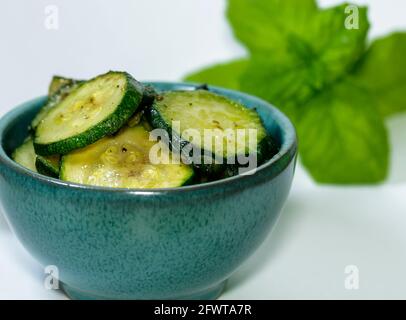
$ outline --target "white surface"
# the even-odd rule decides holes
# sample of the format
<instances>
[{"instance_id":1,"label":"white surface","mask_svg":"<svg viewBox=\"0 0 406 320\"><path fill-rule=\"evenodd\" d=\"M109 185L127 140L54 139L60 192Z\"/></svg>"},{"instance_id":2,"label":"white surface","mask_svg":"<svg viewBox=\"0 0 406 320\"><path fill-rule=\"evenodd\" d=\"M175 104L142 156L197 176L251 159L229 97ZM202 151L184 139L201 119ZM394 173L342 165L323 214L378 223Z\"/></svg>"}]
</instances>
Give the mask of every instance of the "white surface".
<instances>
[{"instance_id":1,"label":"white surface","mask_svg":"<svg viewBox=\"0 0 406 320\"><path fill-rule=\"evenodd\" d=\"M110 69L126 69L141 80L178 80L187 72L213 62L231 59L245 54L244 49L234 41L230 30L223 16L224 2L217 0L152 0L120 1L78 0L52 1L59 9L60 30L51 31L44 28L44 8L50 1L2 0L0 6L0 37L2 44L0 64L1 78L0 114L2 114L17 104L45 92L51 75L57 73L78 78L86 78ZM406 115L388 121L393 146L392 167L389 180L385 185L370 187L328 187L315 185L299 165L291 194L278 225L255 255L234 274L222 299L335 298L343 299L362 298L406 298L405 258L406 238L405 230L406 224ZM42 269L21 247L0 215L0 299L66 299L59 291L46 291L43 284L45 275ZM372 0L357 2L370 4L370 15L373 22L371 36L381 35L393 30L406 28L406 2L402 0ZM346 290L344 286L345 276L344 270L347 265L355 265L359 268L360 286L358 290ZM321 1L325 6L339 1Z\"/></svg>"}]
</instances>

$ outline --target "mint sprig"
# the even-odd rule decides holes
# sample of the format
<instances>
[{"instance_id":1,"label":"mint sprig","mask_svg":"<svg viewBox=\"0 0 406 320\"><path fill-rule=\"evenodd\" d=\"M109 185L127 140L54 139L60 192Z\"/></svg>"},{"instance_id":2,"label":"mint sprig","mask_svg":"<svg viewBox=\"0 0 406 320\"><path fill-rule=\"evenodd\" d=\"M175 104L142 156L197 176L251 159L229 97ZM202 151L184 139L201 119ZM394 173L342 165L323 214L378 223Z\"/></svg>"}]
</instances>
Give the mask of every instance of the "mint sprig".
<instances>
[{"instance_id":1,"label":"mint sprig","mask_svg":"<svg viewBox=\"0 0 406 320\"><path fill-rule=\"evenodd\" d=\"M301 161L315 180L321 183L354 184L374 183L384 180L387 174L389 148L387 134L382 117L376 110L375 102L366 91L358 87L350 81L342 81L324 90L304 105L297 128L300 139Z\"/></svg>"},{"instance_id":2,"label":"mint sprig","mask_svg":"<svg viewBox=\"0 0 406 320\"><path fill-rule=\"evenodd\" d=\"M401 111L406 111L406 105L403 93L406 89L406 33L397 33L376 41L367 49L366 41L369 25L366 7L358 7L358 29L345 28L347 3L332 8L320 9L313 0L230 0L227 13L235 35L249 50L251 57L211 67L186 77L187 81L203 82L248 92L266 99L288 114L298 129L301 160L314 179L321 183L347 184L360 183L375 183L383 181L387 175L389 154L388 137L384 124L385 117Z\"/></svg>"},{"instance_id":3,"label":"mint sprig","mask_svg":"<svg viewBox=\"0 0 406 320\"><path fill-rule=\"evenodd\" d=\"M386 37L374 41L355 69L352 74L353 81L365 88L378 104L378 109L383 116L390 116L406 110L406 33L397 32Z\"/></svg>"}]
</instances>

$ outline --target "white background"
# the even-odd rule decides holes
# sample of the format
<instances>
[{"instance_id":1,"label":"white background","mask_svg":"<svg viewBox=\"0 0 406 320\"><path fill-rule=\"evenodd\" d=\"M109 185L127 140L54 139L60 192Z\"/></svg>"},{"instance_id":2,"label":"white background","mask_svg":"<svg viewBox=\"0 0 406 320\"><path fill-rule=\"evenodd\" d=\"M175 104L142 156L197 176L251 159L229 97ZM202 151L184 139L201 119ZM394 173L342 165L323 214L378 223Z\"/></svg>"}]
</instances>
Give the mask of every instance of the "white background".
<instances>
[{"instance_id":1,"label":"white background","mask_svg":"<svg viewBox=\"0 0 406 320\"><path fill-rule=\"evenodd\" d=\"M225 2L221 0L125 0L120 1L82 0L35 0L2 0L0 6L0 116L21 102L45 93L51 76L57 74L79 78L88 78L111 69L127 70L140 80L180 80L185 74L208 64L246 55L245 50L234 39L224 16ZM299 165L291 194L278 225L255 255L240 268L230 280L224 299L301 299L406 298L406 232L406 115L388 121L393 149L391 173L388 182L383 185L370 187L340 187L315 185ZM0 213L0 299L16 298L29 299L66 299L62 293L43 289L44 271L18 243ZM396 30L406 29L406 2L402 0L363 0L355 3L369 4L372 23L371 38ZM347 265L357 265L360 273L360 290L346 290L344 286L345 276L344 270ZM44 25L46 5L58 5L60 30L47 30ZM328 5L339 2L324 0L321 4Z\"/></svg>"}]
</instances>

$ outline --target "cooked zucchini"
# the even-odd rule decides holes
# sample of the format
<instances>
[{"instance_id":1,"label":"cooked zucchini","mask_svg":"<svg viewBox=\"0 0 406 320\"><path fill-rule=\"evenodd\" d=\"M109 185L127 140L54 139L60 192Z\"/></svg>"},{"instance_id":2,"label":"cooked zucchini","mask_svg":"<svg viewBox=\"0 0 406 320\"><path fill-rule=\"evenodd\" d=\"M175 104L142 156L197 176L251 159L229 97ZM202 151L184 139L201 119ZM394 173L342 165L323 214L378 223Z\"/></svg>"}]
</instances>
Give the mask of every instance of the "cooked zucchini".
<instances>
[{"instance_id":1,"label":"cooked zucchini","mask_svg":"<svg viewBox=\"0 0 406 320\"><path fill-rule=\"evenodd\" d=\"M13 160L21 165L26 168L32 171L37 172L35 164L35 161L36 157L33 145L33 141L32 138L28 138L24 143L13 152L12 157Z\"/></svg>"},{"instance_id":2,"label":"cooked zucchini","mask_svg":"<svg viewBox=\"0 0 406 320\"><path fill-rule=\"evenodd\" d=\"M81 83L82 82L74 82L66 84L65 84L60 87L56 92L49 96L47 101L46 103L40 110L34 118L31 123L30 128L31 130L35 130L39 123L44 119L48 112L66 98L69 94L71 92L78 87Z\"/></svg>"},{"instance_id":3,"label":"cooked zucchini","mask_svg":"<svg viewBox=\"0 0 406 320\"><path fill-rule=\"evenodd\" d=\"M202 157L199 163L195 161L195 157L188 159L198 168L209 174L219 174L225 170L229 172L235 172L235 168L245 167L238 163L239 156L255 154L260 163L265 157L269 138L259 116L255 110L249 109L236 102L224 97L205 90L197 90L195 91L176 91L166 92L156 99L148 114L148 118L153 127L166 130L171 137L172 145L176 141L182 150L191 145L199 150ZM205 143L205 129L210 129L213 136L209 143ZM192 129L199 133L200 139L191 139L188 135ZM256 141L249 139L251 129L256 129ZM180 122L178 128L173 127L172 121ZM186 153L186 157L192 156L190 153Z\"/></svg>"},{"instance_id":4,"label":"cooked zucchini","mask_svg":"<svg viewBox=\"0 0 406 320\"><path fill-rule=\"evenodd\" d=\"M48 95L50 96L54 94L59 91L62 87L76 85L74 84L79 84L84 82L85 81L67 78L59 76L53 76L53 77L49 86L48 91Z\"/></svg>"},{"instance_id":5,"label":"cooked zucchini","mask_svg":"<svg viewBox=\"0 0 406 320\"><path fill-rule=\"evenodd\" d=\"M152 86L148 85L144 85L143 90L143 97L138 111L130 118L128 122L128 126L133 127L137 125L138 125L142 120L144 125L148 125L144 118L144 113L145 109L150 107L154 101L157 94L155 90Z\"/></svg>"},{"instance_id":6,"label":"cooked zucchini","mask_svg":"<svg viewBox=\"0 0 406 320\"><path fill-rule=\"evenodd\" d=\"M144 117L144 111L142 110L143 111L136 112L129 120L127 124L130 127L134 127L140 124L142 120Z\"/></svg>"},{"instance_id":7,"label":"cooked zucchini","mask_svg":"<svg viewBox=\"0 0 406 320\"><path fill-rule=\"evenodd\" d=\"M157 143L149 140L149 133L141 124L134 127L126 127L114 136L105 137L97 142L82 149L74 151L62 157L60 177L63 180L83 184L108 187L123 188L166 188L182 186L190 181L193 175L193 168L181 163L177 164L172 163L168 164L153 164L150 160L150 149ZM160 149L164 152L171 152L167 149ZM168 154L169 158L173 155Z\"/></svg>"},{"instance_id":8,"label":"cooked zucchini","mask_svg":"<svg viewBox=\"0 0 406 320\"><path fill-rule=\"evenodd\" d=\"M45 175L52 177L58 178L59 177L60 161L60 155L46 156L39 156L39 154L36 158L35 165L38 172Z\"/></svg>"},{"instance_id":9,"label":"cooked zucchini","mask_svg":"<svg viewBox=\"0 0 406 320\"><path fill-rule=\"evenodd\" d=\"M88 81L73 91L61 102L49 111L36 128L34 142L34 147L37 154L44 155L65 154L73 150L81 148L93 143L103 137L116 132L123 126L139 107L143 95L142 86L126 72L110 72Z\"/></svg>"},{"instance_id":10,"label":"cooked zucchini","mask_svg":"<svg viewBox=\"0 0 406 320\"><path fill-rule=\"evenodd\" d=\"M149 85L144 85L143 90L143 97L141 103L141 107L143 108L151 106L155 99L157 95L158 95L153 86Z\"/></svg>"}]
</instances>

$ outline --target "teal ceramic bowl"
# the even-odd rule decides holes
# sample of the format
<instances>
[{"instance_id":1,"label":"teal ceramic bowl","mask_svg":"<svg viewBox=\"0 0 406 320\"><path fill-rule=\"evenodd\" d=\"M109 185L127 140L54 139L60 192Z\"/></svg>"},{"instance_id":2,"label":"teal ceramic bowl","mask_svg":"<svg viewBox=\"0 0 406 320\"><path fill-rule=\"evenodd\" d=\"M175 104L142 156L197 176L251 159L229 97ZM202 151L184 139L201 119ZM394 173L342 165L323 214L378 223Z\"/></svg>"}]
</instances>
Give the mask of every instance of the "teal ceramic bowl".
<instances>
[{"instance_id":1,"label":"teal ceramic bowl","mask_svg":"<svg viewBox=\"0 0 406 320\"><path fill-rule=\"evenodd\" d=\"M297 148L295 131L290 121L278 110L260 99L238 92L212 87L211 90L241 102L249 108L256 108L262 118L267 129L281 145L280 152L252 175L238 176L219 181L173 189L117 189L87 186L65 182L34 173L13 162L10 158L11 151L21 143L27 134L27 127L34 115L44 102L44 97L29 101L12 110L0 120L0 196L8 222L23 245L44 267L50 265L57 266L61 285L70 298L83 299L214 299L222 292L226 280L259 246L275 223L289 192L294 172ZM177 83L152 83L161 90L194 89L194 85Z\"/></svg>"}]
</instances>

